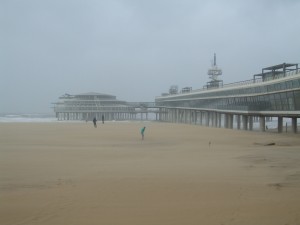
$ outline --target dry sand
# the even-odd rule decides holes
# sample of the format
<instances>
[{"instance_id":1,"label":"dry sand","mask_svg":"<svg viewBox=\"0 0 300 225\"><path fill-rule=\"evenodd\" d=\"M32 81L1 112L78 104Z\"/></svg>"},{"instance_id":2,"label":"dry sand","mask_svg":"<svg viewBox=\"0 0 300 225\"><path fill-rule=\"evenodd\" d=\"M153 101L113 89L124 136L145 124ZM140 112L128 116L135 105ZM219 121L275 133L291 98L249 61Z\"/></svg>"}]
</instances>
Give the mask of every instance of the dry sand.
<instances>
[{"instance_id":1,"label":"dry sand","mask_svg":"<svg viewBox=\"0 0 300 225\"><path fill-rule=\"evenodd\" d=\"M300 134L280 134L240 131L179 124L153 123L107 123L94 128L91 123L47 123L43 124L25 123L0 123L0 225L33 225L37 224L50 225L174 225L200 225L295 225L300 223ZM141 141L139 129L146 125L145 140Z\"/></svg>"}]
</instances>

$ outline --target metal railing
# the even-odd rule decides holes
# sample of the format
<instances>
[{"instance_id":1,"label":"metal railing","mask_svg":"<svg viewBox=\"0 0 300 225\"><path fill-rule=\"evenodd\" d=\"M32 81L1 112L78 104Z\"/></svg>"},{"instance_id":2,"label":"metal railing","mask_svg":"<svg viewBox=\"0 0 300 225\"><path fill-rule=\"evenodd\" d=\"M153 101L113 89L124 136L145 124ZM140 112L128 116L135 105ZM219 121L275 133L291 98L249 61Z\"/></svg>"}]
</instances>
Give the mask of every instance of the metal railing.
<instances>
[{"instance_id":1,"label":"metal railing","mask_svg":"<svg viewBox=\"0 0 300 225\"><path fill-rule=\"evenodd\" d=\"M187 93L195 93L210 90L214 90L231 87L238 87L250 85L256 83L260 83L267 82L260 78L256 78L258 79L253 79L236 82L225 84L224 85L220 87L210 88L205 87L205 86L201 89L196 89L189 92ZM284 77L275 77L272 79L271 80L276 80L281 79L287 77L294 76L300 74L300 69L296 70L295 70L287 72L286 73ZM166 97L171 96L174 94L169 94L165 96L157 96L160 97ZM183 93L177 93L180 94L185 94ZM270 80L266 80L269 81L271 81Z\"/></svg>"}]
</instances>

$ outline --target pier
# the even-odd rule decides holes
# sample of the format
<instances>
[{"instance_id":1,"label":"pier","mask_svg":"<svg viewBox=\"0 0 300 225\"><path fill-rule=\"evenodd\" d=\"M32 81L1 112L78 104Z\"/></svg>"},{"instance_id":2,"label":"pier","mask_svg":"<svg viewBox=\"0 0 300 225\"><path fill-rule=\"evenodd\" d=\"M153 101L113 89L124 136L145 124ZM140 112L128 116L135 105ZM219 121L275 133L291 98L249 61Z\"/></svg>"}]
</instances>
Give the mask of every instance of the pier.
<instances>
[{"instance_id":1,"label":"pier","mask_svg":"<svg viewBox=\"0 0 300 225\"><path fill-rule=\"evenodd\" d=\"M200 90L192 90L188 93L184 92L178 93L164 93L155 99L157 105L163 113L160 116L160 120L168 122L197 124L216 127L222 127L232 129L235 120L237 129L248 130L253 130L253 121L259 121L259 127L261 131L267 130L266 123L266 118L277 117L277 128L279 133L283 132L283 118L290 118L293 133L297 133L297 120L300 116L300 72L297 64L284 63L262 69L262 73L254 75L253 79L245 81L224 85L220 85L220 80L215 78ZM214 71L214 74L221 75L222 73L216 69L216 63L213 70L209 70L209 75Z\"/></svg>"},{"instance_id":2,"label":"pier","mask_svg":"<svg viewBox=\"0 0 300 225\"><path fill-rule=\"evenodd\" d=\"M107 120L114 120L118 121L127 120L152 120L164 122L194 124L205 126L217 127L221 127L229 129L252 130L255 122L259 122L259 131L267 131L266 120L273 117L277 118L277 131L280 133L284 131L284 119L289 118L291 122L291 128L293 133L298 133L297 121L300 116L300 72L298 68L298 64L288 64L284 63L275 66L262 69L262 73L253 75L253 79L224 85L222 81L216 77L222 74L219 70L215 63L213 69L208 72L213 75L213 81L209 82L202 89L194 90L190 88L183 88L182 92L178 92L178 86L171 86L169 93L165 93L155 98L155 102L129 102L117 100L116 96L92 92L83 94L73 95L66 94L60 97L58 102L54 103L54 110L58 120L79 120L88 121L94 118L101 120L102 116Z\"/></svg>"},{"instance_id":3,"label":"pier","mask_svg":"<svg viewBox=\"0 0 300 225\"><path fill-rule=\"evenodd\" d=\"M111 121L114 120L118 121L127 120L148 120L150 115L154 115L155 120L159 120L158 116L159 112L154 102L128 102L120 100L117 100L116 96L112 95L105 94L93 92L78 94L75 95L65 94L60 97L58 102L54 103L54 110L57 120L77 120L90 121L94 118L101 121L102 117L107 121Z\"/></svg>"}]
</instances>

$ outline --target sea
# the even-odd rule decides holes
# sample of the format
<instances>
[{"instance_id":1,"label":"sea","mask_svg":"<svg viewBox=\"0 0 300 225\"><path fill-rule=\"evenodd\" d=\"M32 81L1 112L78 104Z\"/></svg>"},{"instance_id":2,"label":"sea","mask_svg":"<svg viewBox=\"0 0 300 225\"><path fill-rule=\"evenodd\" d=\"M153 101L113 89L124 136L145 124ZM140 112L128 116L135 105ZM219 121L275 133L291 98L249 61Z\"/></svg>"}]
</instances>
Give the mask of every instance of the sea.
<instances>
[{"instance_id":1,"label":"sea","mask_svg":"<svg viewBox=\"0 0 300 225\"><path fill-rule=\"evenodd\" d=\"M7 113L5 114L0 114L0 123L19 123L17 122L24 123L47 123L56 122L58 121L54 114L33 113L29 114L30 113L19 114L21 113Z\"/></svg>"}]
</instances>

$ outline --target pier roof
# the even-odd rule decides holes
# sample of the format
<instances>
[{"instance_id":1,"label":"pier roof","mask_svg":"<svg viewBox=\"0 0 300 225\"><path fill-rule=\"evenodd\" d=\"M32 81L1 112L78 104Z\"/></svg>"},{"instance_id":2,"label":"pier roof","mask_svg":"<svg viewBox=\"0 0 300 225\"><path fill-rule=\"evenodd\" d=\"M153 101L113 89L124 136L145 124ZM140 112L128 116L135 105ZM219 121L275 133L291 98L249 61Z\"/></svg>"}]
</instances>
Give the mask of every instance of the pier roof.
<instances>
[{"instance_id":1,"label":"pier roof","mask_svg":"<svg viewBox=\"0 0 300 225\"><path fill-rule=\"evenodd\" d=\"M284 63L280 64L264 68L261 70L276 70L285 68L299 65L297 64L287 63Z\"/></svg>"}]
</instances>

